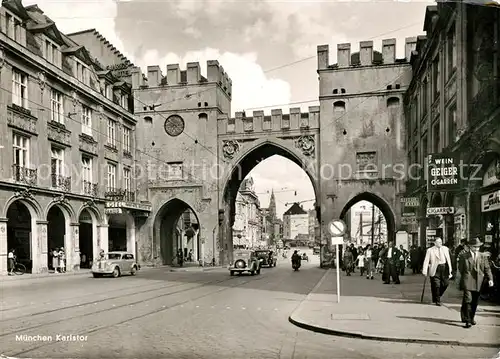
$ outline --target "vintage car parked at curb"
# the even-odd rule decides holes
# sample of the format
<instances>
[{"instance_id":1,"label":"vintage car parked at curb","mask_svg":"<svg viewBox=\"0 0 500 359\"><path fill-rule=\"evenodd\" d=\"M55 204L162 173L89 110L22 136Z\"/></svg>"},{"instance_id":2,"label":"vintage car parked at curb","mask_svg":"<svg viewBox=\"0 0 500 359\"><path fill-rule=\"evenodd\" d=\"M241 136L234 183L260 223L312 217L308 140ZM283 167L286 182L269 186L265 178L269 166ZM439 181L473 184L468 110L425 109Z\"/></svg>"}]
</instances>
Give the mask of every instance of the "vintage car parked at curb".
<instances>
[{"instance_id":1,"label":"vintage car parked at curb","mask_svg":"<svg viewBox=\"0 0 500 359\"><path fill-rule=\"evenodd\" d=\"M261 269L261 265L254 251L248 250L238 250L233 252L233 261L228 267L231 277L236 273L240 274L244 272L249 272L251 275L260 274Z\"/></svg>"},{"instance_id":2,"label":"vintage car parked at curb","mask_svg":"<svg viewBox=\"0 0 500 359\"><path fill-rule=\"evenodd\" d=\"M260 262L261 266L267 266L271 268L276 267L277 263L277 258L273 251L269 250L259 250L255 251L256 255Z\"/></svg>"},{"instance_id":3,"label":"vintage car parked at curb","mask_svg":"<svg viewBox=\"0 0 500 359\"><path fill-rule=\"evenodd\" d=\"M138 264L134 261L134 255L128 252L116 251L106 253L103 257L95 261L93 265L91 270L94 278L102 277L106 275L110 275L116 278L124 274L135 275L139 268Z\"/></svg>"}]
</instances>

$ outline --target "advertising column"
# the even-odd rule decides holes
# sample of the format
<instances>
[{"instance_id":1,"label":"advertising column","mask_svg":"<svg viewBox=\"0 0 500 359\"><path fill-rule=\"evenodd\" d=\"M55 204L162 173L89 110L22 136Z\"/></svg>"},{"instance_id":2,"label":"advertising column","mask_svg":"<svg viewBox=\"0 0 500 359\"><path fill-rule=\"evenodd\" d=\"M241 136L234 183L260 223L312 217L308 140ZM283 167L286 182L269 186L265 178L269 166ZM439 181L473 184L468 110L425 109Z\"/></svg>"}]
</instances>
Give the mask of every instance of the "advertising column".
<instances>
[{"instance_id":1,"label":"advertising column","mask_svg":"<svg viewBox=\"0 0 500 359\"><path fill-rule=\"evenodd\" d=\"M430 193L436 192L443 193L457 192L461 191L463 187L462 182L463 174L460 155L456 153L438 153L428 155L427 168L427 192ZM453 216L456 209L452 206L445 206L441 203L439 207L428 207L426 213L428 218L436 219L438 217L435 221L434 228L428 228L425 235L429 238L428 245L432 243L436 237L440 237L444 239L443 232L443 228L447 222L451 222L454 220ZM451 230L455 229L452 227L447 227Z\"/></svg>"}]
</instances>

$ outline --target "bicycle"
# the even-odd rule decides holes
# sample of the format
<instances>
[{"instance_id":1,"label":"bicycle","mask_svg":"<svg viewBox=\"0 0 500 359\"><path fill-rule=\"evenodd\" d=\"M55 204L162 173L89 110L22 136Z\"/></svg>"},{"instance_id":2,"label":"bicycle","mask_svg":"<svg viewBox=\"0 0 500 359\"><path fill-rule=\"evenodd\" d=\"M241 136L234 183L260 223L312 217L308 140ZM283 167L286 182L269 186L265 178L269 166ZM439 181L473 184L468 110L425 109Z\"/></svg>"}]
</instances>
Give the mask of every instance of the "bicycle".
<instances>
[{"instance_id":1,"label":"bicycle","mask_svg":"<svg viewBox=\"0 0 500 359\"><path fill-rule=\"evenodd\" d=\"M17 275L24 275L22 274L26 273L26 268L22 263L16 262L15 261L13 272L14 273Z\"/></svg>"}]
</instances>

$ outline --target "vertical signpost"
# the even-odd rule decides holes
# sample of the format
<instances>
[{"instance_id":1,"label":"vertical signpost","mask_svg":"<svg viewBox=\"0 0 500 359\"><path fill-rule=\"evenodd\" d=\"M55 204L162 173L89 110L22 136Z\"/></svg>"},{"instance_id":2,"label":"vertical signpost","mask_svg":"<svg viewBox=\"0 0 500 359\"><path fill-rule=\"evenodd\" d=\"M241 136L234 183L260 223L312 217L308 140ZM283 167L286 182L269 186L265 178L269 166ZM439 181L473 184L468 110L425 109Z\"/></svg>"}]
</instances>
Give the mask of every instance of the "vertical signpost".
<instances>
[{"instance_id":1,"label":"vertical signpost","mask_svg":"<svg viewBox=\"0 0 500 359\"><path fill-rule=\"evenodd\" d=\"M341 220L332 220L329 224L328 228L331 235L331 244L336 246L336 267L337 289L337 302L340 303L340 267L339 269L340 256L339 245L343 243L343 237L346 231L347 227L345 223Z\"/></svg>"}]
</instances>

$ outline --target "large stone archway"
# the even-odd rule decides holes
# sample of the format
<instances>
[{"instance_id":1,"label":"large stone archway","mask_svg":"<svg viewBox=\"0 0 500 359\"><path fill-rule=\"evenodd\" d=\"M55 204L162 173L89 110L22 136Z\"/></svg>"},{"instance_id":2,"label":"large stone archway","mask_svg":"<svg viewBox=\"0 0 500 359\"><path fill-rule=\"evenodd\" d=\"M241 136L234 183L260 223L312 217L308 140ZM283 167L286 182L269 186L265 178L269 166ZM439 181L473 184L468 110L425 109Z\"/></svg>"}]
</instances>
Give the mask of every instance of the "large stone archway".
<instances>
[{"instance_id":1,"label":"large stone archway","mask_svg":"<svg viewBox=\"0 0 500 359\"><path fill-rule=\"evenodd\" d=\"M317 172L317 161L315 161L316 151L314 144L314 137L311 134L306 140L304 136L293 139L289 139L276 137L257 140L241 145L235 141L229 142L225 142L225 146L229 146L230 150L226 147L226 167L220 188L219 211L219 256L222 264L228 263L232 260L233 238L232 228L234 224L236 208L235 207L236 197L239 189L242 182L252 169L262 161L272 156L277 155L289 159L305 171L311 181L315 194L316 203L319 203L320 196ZM310 141L307 146L300 141ZM310 148L310 152L303 149L306 147ZM235 155L227 156L228 153Z\"/></svg>"},{"instance_id":2,"label":"large stone archway","mask_svg":"<svg viewBox=\"0 0 500 359\"><path fill-rule=\"evenodd\" d=\"M156 213L153 226L153 240L156 248L158 248L162 264L169 265L176 264L176 254L179 249L186 251L187 256L191 250L193 262L204 261L208 258L213 257L213 254L204 252L210 251L210 248L206 248L201 241L201 227L198 215L194 209L189 204L182 200L174 197L162 205ZM194 218L190 217L188 224L186 215L183 219L185 213L191 214Z\"/></svg>"},{"instance_id":3,"label":"large stone archway","mask_svg":"<svg viewBox=\"0 0 500 359\"><path fill-rule=\"evenodd\" d=\"M74 242L75 234L71 224L74 223L74 213L69 204L62 201L52 201L47 207L45 213L45 218L47 230L46 246L47 250L47 268L54 270L53 265L52 256L53 250L57 249L59 250L64 249L65 255L65 267L68 272L74 269L75 261L75 244Z\"/></svg>"},{"instance_id":4,"label":"large stone archway","mask_svg":"<svg viewBox=\"0 0 500 359\"><path fill-rule=\"evenodd\" d=\"M388 202L378 195L370 192L361 192L351 197L344 205L340 214L339 218L345 220L347 213L351 208L355 204L361 201L367 201L379 208L383 215L386 221L387 229L387 241L395 240L396 226L396 216ZM350 227L349 223L346 224Z\"/></svg>"}]
</instances>

